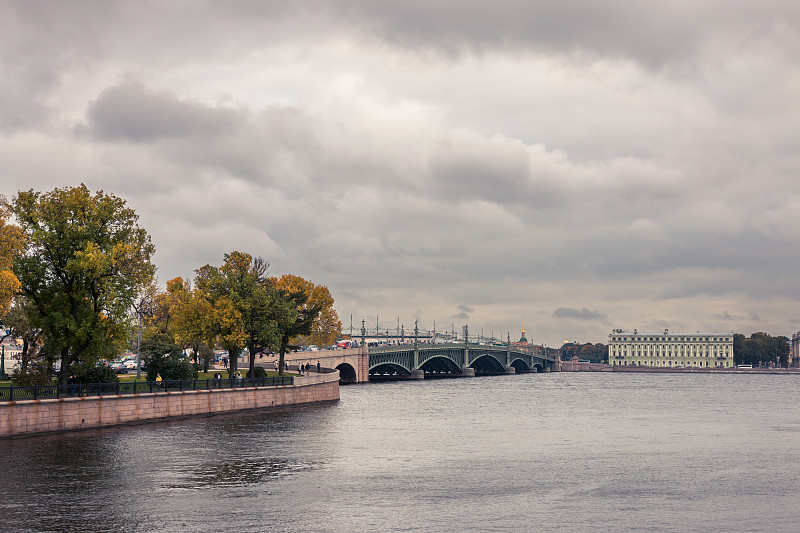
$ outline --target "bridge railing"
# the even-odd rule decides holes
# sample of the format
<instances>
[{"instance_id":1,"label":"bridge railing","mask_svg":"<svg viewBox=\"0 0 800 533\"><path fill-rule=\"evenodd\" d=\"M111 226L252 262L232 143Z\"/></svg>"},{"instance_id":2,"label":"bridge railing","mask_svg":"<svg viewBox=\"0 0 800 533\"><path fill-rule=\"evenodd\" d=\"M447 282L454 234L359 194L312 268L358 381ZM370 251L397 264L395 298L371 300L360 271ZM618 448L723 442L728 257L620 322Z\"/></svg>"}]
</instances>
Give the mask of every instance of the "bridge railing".
<instances>
[{"instance_id":1,"label":"bridge railing","mask_svg":"<svg viewBox=\"0 0 800 533\"><path fill-rule=\"evenodd\" d=\"M414 349L414 344L398 344L396 345L386 345L369 347L369 353L374 354L401 351L410 351ZM464 349L465 343L437 343L435 344L425 343L419 345L419 350L423 351L445 349ZM505 345L470 343L468 346L470 350L505 351L509 348ZM532 350L530 351L517 347L511 347L512 353L518 353L539 358L545 360L555 361L555 356L548 357L544 354L539 353Z\"/></svg>"},{"instance_id":2,"label":"bridge railing","mask_svg":"<svg viewBox=\"0 0 800 533\"><path fill-rule=\"evenodd\" d=\"M292 376L274 376L260 378L185 380L170 380L139 382L94 383L86 384L17 386L0 387L0 400L5 402L29 400L66 398L75 397L174 392L198 390L228 389L250 387L284 386L293 384Z\"/></svg>"}]
</instances>

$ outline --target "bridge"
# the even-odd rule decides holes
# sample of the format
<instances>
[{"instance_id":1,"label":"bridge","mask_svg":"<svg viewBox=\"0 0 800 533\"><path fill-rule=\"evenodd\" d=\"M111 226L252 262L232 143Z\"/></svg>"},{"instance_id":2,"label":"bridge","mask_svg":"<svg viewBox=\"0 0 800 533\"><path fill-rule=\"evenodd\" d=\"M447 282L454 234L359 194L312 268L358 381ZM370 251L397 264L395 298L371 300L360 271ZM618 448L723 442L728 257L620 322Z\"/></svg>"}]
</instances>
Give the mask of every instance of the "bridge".
<instances>
[{"instance_id":1,"label":"bridge","mask_svg":"<svg viewBox=\"0 0 800 533\"><path fill-rule=\"evenodd\" d=\"M321 367L339 369L342 383L356 383L369 381L370 377L374 379L423 379L427 377L470 377L478 375L490 375L537 372L549 372L557 363L555 356L546 357L542 354L509 345L491 345L468 343L446 343L426 344L416 343L384 346L363 346L356 348L310 352L295 352L286 356L290 365L310 363L314 367L319 360Z\"/></svg>"}]
</instances>

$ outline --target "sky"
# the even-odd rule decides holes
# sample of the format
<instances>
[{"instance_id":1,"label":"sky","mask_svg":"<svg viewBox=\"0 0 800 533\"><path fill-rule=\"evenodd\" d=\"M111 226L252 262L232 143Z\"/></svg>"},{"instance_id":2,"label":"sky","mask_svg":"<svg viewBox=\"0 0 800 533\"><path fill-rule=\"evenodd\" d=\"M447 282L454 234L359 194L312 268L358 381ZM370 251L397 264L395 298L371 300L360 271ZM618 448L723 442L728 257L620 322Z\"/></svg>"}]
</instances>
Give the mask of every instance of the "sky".
<instances>
[{"instance_id":1,"label":"sky","mask_svg":"<svg viewBox=\"0 0 800 533\"><path fill-rule=\"evenodd\" d=\"M160 284L179 275L190 280L199 266L221 264L225 253L238 249L270 261L270 275L295 274L330 288L344 326L390 329L436 328L519 338L523 318L528 339L554 347L567 340L606 343L613 328L643 331L767 333L788 336L800 329L800 182L800 3L788 0L707 0L644 2L637 0L471 0L154 1L6 0L0 6L0 192L11 198L20 190L48 191L81 184L124 198L152 237Z\"/></svg>"}]
</instances>

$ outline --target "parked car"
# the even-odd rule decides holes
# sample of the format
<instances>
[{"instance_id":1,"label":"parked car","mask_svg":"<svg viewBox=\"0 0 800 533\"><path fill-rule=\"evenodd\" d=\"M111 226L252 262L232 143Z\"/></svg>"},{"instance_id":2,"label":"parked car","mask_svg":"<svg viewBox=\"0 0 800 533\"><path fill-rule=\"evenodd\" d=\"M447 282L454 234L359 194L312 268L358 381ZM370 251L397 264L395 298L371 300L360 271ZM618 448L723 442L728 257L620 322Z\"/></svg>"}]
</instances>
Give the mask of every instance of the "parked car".
<instances>
[{"instance_id":1,"label":"parked car","mask_svg":"<svg viewBox=\"0 0 800 533\"><path fill-rule=\"evenodd\" d=\"M129 360L124 363L124 367L129 370L136 369L137 364L136 360Z\"/></svg>"},{"instance_id":2,"label":"parked car","mask_svg":"<svg viewBox=\"0 0 800 533\"><path fill-rule=\"evenodd\" d=\"M127 369L122 361L113 361L109 366L111 369L115 370L118 374L122 374L127 373Z\"/></svg>"}]
</instances>

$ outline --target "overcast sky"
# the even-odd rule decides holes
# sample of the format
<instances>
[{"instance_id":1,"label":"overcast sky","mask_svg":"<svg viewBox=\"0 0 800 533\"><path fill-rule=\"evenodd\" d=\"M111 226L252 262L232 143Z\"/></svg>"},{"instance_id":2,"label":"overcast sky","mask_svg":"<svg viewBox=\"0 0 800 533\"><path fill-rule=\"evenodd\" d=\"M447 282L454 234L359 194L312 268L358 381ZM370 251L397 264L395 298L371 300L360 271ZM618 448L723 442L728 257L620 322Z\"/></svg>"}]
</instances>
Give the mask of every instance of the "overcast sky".
<instances>
[{"instance_id":1,"label":"overcast sky","mask_svg":"<svg viewBox=\"0 0 800 533\"><path fill-rule=\"evenodd\" d=\"M756 332L789 336L800 329L800 3L793 1L707 0L644 2L637 0L452 0L226 1L7 1L0 6L0 191L11 198L21 189L47 190L81 184L125 198L153 239L160 283L179 275L189 279L202 264L220 265L224 253L238 249L269 260L271 275L294 273L330 288L346 330L366 317L367 327L395 328L398 318L408 332L417 318L421 328L460 329L518 338L523 317L529 339L555 347L568 340L606 343L611 329Z\"/></svg>"}]
</instances>

